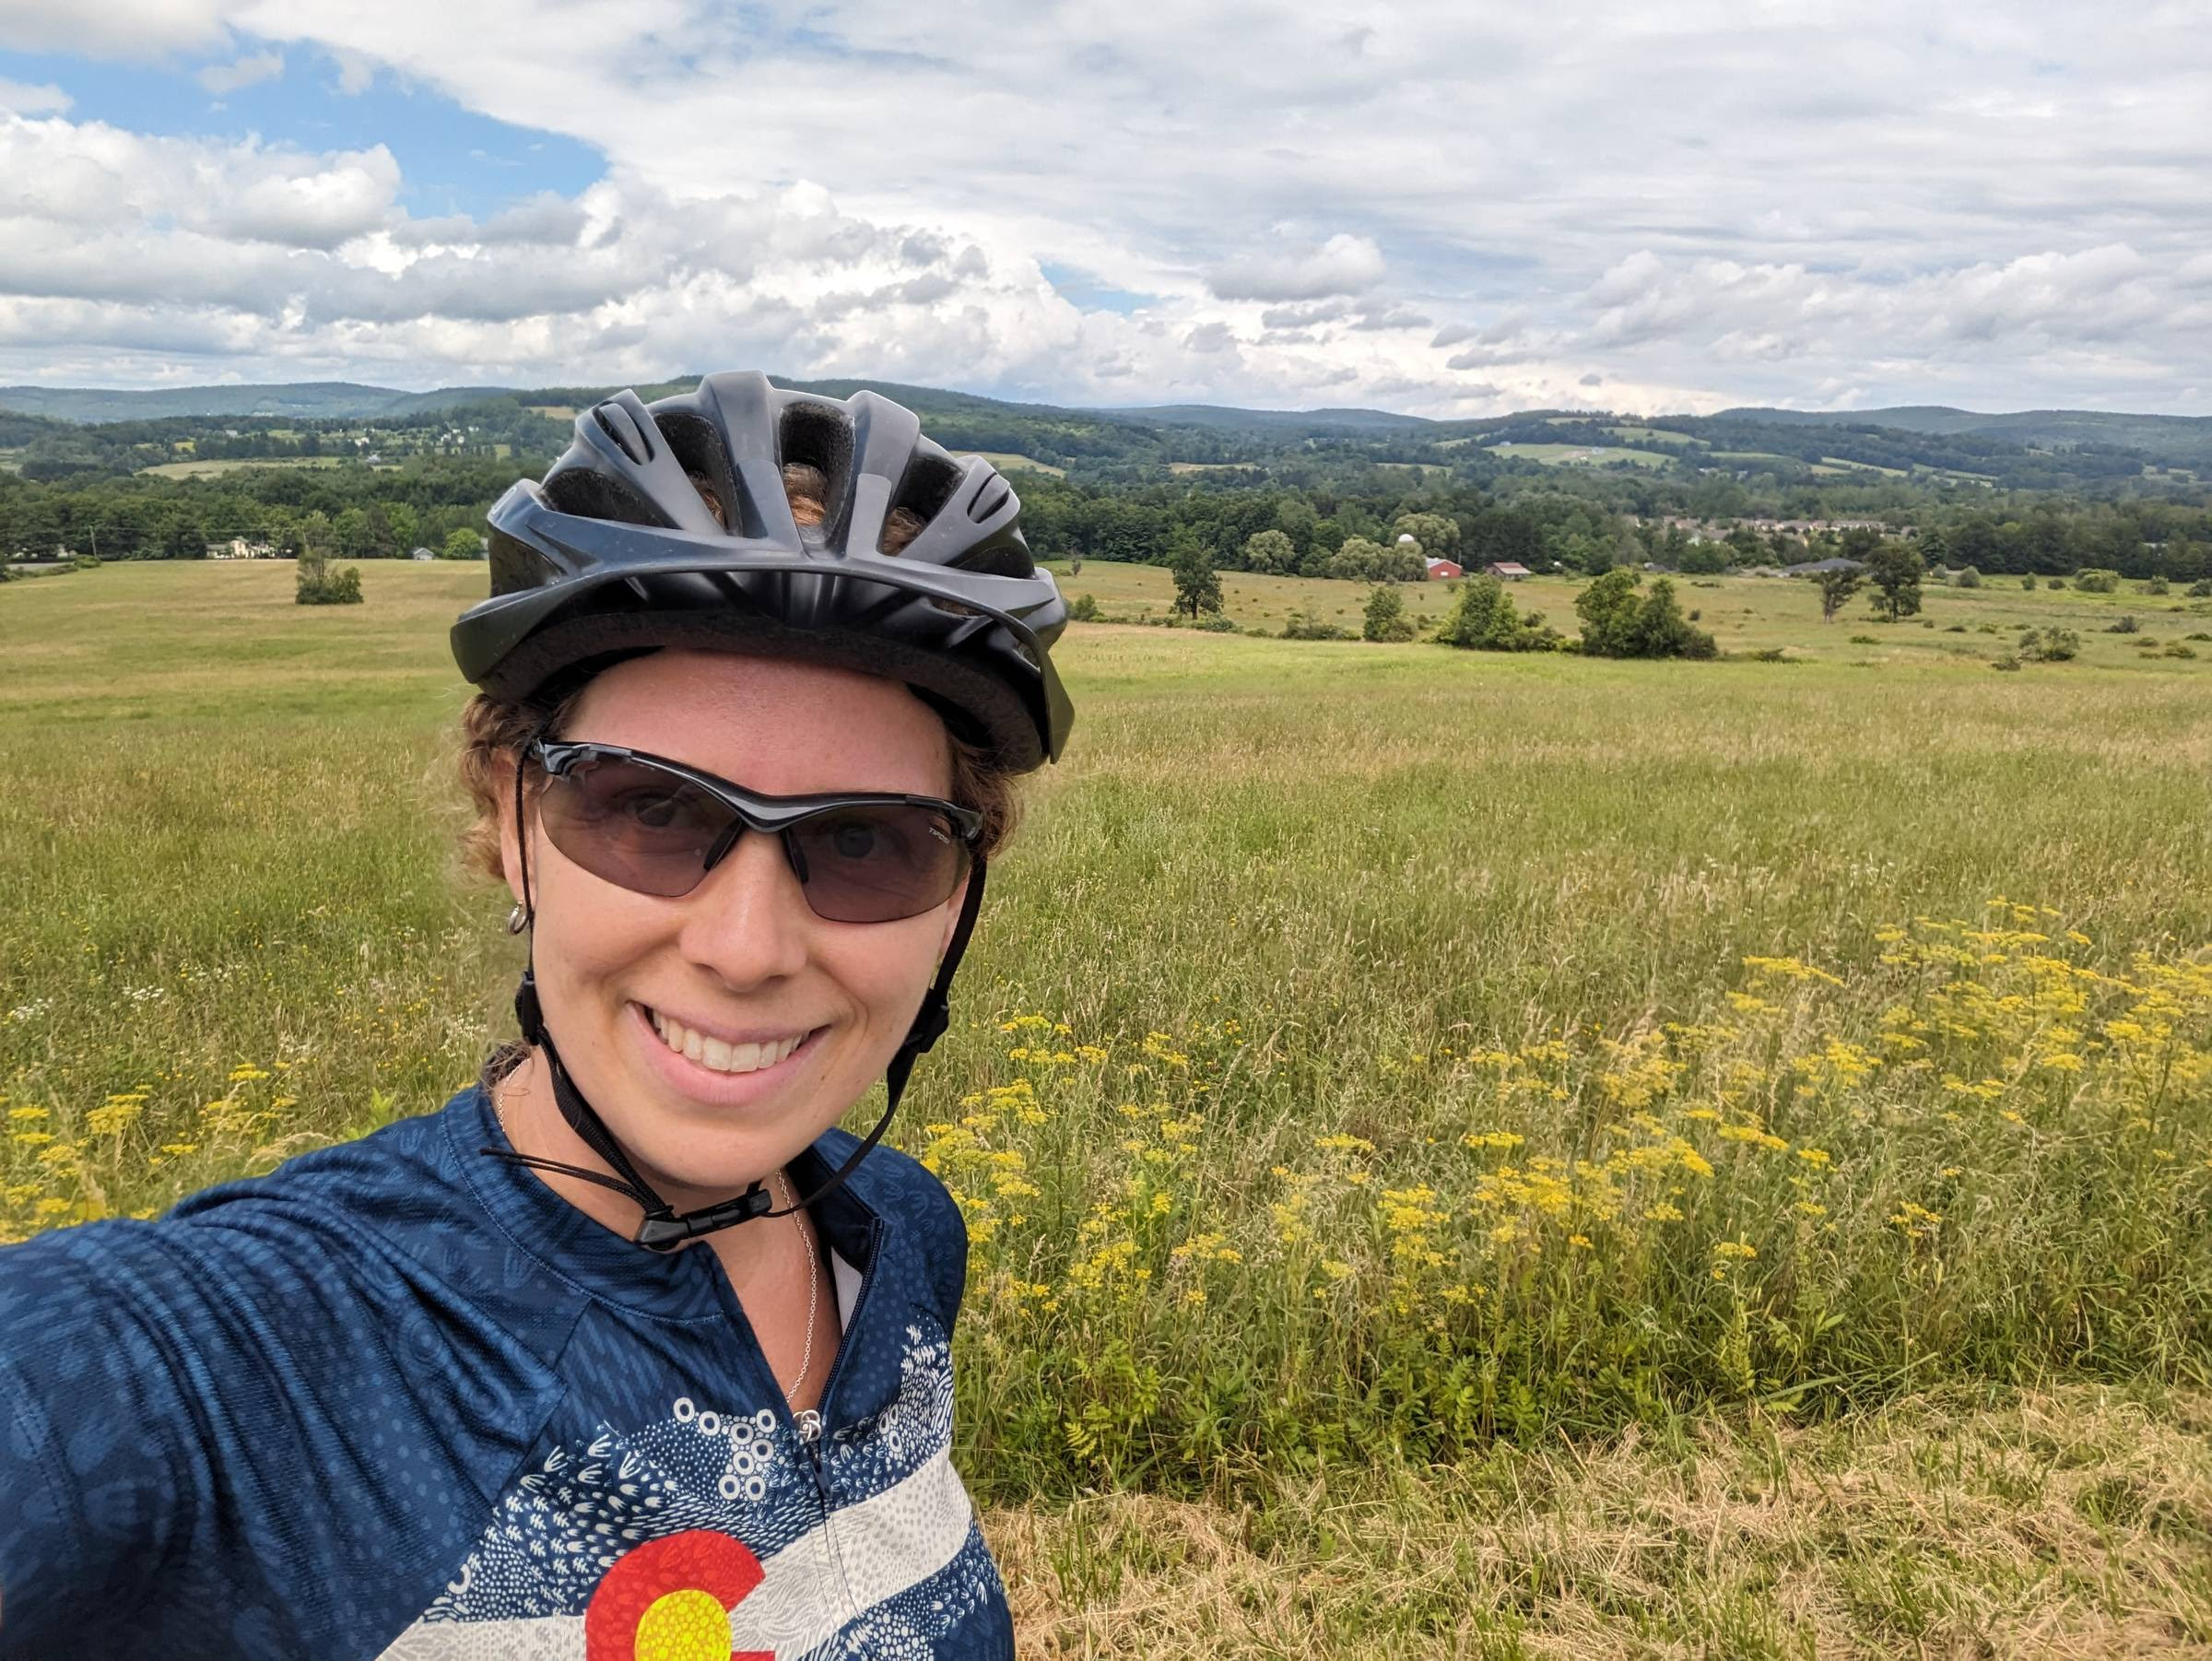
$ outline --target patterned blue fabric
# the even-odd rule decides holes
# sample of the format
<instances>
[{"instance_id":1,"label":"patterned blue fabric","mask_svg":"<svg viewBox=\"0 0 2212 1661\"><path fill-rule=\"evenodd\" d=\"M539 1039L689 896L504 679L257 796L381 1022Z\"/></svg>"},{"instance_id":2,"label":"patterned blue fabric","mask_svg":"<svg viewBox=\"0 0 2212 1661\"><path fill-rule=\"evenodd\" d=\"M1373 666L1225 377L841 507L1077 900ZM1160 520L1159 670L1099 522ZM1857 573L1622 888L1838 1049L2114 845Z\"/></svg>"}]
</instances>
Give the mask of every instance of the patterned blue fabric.
<instances>
[{"instance_id":1,"label":"patterned blue fabric","mask_svg":"<svg viewBox=\"0 0 2212 1661\"><path fill-rule=\"evenodd\" d=\"M1004 1591L948 1454L953 1416L949 1343L965 1277L966 1230L943 1185L910 1158L880 1147L815 1211L818 1231L864 1277L825 1395L818 1441L801 1435L712 1253L649 1254L587 1219L528 1172L477 1153L504 1141L482 1092L472 1088L430 1114L193 1198L159 1221L86 1224L0 1251L0 1657L159 1656L163 1661L559 1656L578 1661L691 1661L695 1655L983 1661L1014 1654ZM833 1130L792 1166L802 1192L824 1179L855 1144Z\"/></svg>"}]
</instances>

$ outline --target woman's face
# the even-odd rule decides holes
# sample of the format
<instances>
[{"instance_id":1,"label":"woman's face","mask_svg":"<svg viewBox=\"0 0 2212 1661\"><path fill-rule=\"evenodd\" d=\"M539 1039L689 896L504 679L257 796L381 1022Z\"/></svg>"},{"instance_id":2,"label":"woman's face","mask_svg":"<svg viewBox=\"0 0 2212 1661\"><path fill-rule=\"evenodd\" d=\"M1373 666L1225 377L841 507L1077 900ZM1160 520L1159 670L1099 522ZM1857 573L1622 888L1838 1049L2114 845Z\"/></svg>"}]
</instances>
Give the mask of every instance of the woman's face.
<instances>
[{"instance_id":1,"label":"woman's face","mask_svg":"<svg viewBox=\"0 0 2212 1661\"><path fill-rule=\"evenodd\" d=\"M821 1134L880 1077L908 1031L953 928L963 891L915 918L870 925L824 921L810 911L779 840L747 831L691 894L671 900L629 891L572 864L546 837L533 809L528 867L535 905L534 960L545 1019L569 1074L645 1175L668 1196L725 1197L782 1164ZM608 668L591 681L559 736L624 746L680 761L767 795L859 790L949 795L951 752L942 720L898 682L848 672L715 652L665 650ZM507 877L520 898L521 870L512 822L504 838ZM685 1034L698 1034L698 1060L684 1054Z\"/></svg>"}]
</instances>

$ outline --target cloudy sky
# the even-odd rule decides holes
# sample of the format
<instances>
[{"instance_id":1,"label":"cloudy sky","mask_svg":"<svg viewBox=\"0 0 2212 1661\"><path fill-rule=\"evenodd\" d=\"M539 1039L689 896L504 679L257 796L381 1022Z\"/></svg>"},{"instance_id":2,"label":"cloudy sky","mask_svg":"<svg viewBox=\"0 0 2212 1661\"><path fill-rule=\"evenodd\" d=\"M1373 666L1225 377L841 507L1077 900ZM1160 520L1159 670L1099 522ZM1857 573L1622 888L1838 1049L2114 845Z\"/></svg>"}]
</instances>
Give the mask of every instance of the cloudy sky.
<instances>
[{"instance_id":1,"label":"cloudy sky","mask_svg":"<svg viewBox=\"0 0 2212 1661\"><path fill-rule=\"evenodd\" d=\"M1703 411L1727 405L2079 406L2212 415L2212 35L2202 2L2084 6L1777 0L1296 6L1254 0L975 0L953 8L875 0L0 0L0 382L118 385L346 379L401 386L639 380L726 367L926 383L1019 398L1105 405L1201 400L1291 407L1367 405L1445 416L1546 406Z\"/></svg>"}]
</instances>

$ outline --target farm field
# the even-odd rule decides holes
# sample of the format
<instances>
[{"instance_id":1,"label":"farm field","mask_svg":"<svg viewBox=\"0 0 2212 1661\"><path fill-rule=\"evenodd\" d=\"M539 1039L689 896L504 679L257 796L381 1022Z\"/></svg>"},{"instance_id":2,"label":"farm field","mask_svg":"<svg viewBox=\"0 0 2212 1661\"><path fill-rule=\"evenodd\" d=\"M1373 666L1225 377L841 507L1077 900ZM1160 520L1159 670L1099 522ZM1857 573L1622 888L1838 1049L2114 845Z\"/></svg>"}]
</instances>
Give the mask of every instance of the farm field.
<instances>
[{"instance_id":1,"label":"farm field","mask_svg":"<svg viewBox=\"0 0 2212 1661\"><path fill-rule=\"evenodd\" d=\"M1604 465L1625 464L1646 467L1668 466L1671 457L1655 452L1622 447L1597 447L1563 443L1533 443L1510 442L1486 446L1496 454L1537 462L1547 465Z\"/></svg>"},{"instance_id":2,"label":"farm field","mask_svg":"<svg viewBox=\"0 0 2212 1661\"><path fill-rule=\"evenodd\" d=\"M1978 589L1924 586L1922 615L1893 624L1874 619L1865 590L1830 623L1820 621L1818 590L1805 581L1782 578L1676 576L1678 597L1727 654L1783 649L1793 658L1869 666L1912 663L1979 665L2013 651L2025 629L2057 626L2078 633L2081 655L2075 664L2047 666L2051 673L2089 666L2185 674L2212 670L2212 640L2189 640L2190 635L2212 635L2212 600L2192 599L2177 588L2164 596L2143 595L2132 583L2114 595L2021 587L2018 577L1988 577ZM1222 571L1224 615L1246 630L1279 634L1293 609L1358 630L1371 585L1361 583ZM1121 620L1167 617L1174 602L1172 580L1164 567L1088 560L1077 573L1063 560L1047 561L1069 596L1091 593L1105 615ZM1563 577L1530 577L1511 586L1523 611L1537 611L1565 634L1576 632L1574 600L1583 583ZM1451 612L1457 583L1430 582L1400 586L1408 615L1439 622ZM2192 659L2164 656L2166 646L2179 643L2195 654ZM2108 632L2127 616L2137 622L2133 633Z\"/></svg>"},{"instance_id":3,"label":"farm field","mask_svg":"<svg viewBox=\"0 0 2212 1661\"><path fill-rule=\"evenodd\" d=\"M1004 452L972 452L992 463L1002 470L1016 469L1027 469L1044 473L1055 477L1065 477L1065 469L1059 465L1040 461L1024 454Z\"/></svg>"},{"instance_id":4,"label":"farm field","mask_svg":"<svg viewBox=\"0 0 2212 1661\"><path fill-rule=\"evenodd\" d=\"M2212 622L2141 596L2023 589L1994 577L1978 591L1928 590L1935 630L1819 618L1811 590L1779 579L1681 585L1729 652L1783 645L1803 663L1639 664L1077 624L1061 654L1079 717L1066 761L1038 780L956 992L955 1027L919 1070L894 1140L931 1161L963 1201L974 1243L960 1364L960 1460L1015 1596L1024 1655L1188 1656L1371 1656L2183 1655L2212 1638L2212 657L2150 660L2100 627L2130 609L2163 642ZM483 589L483 565L363 561L360 607L296 607L288 562L114 565L0 587L0 1237L135 1210L439 1101L473 1077L520 968L502 896L455 877L449 733L463 701L443 630ZM1231 616L1295 606L1355 620L1366 585L1223 575ZM1981 622L2079 629L2082 659L1994 675ZM1165 571L1091 561L1064 583L1117 615L1169 601ZM1543 579L1515 595L1571 629L1572 586Z\"/></svg>"},{"instance_id":5,"label":"farm field","mask_svg":"<svg viewBox=\"0 0 2212 1661\"><path fill-rule=\"evenodd\" d=\"M139 470L153 477L183 478L218 476L250 468L324 469L358 465L354 458L332 455L244 458L220 458L159 463ZM385 467L395 467L398 464L378 464Z\"/></svg>"}]
</instances>

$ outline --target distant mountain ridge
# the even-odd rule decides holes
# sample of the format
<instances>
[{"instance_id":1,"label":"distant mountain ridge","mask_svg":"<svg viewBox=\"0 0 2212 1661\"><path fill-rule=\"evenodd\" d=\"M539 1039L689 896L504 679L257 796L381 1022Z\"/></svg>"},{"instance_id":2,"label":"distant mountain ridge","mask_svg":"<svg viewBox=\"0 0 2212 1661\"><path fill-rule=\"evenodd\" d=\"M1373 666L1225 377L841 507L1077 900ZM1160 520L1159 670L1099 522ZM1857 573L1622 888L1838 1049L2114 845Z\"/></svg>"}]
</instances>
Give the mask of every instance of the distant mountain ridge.
<instances>
[{"instance_id":1,"label":"distant mountain ridge","mask_svg":"<svg viewBox=\"0 0 2212 1661\"><path fill-rule=\"evenodd\" d=\"M1395 465L1471 468L1584 465L1786 477L1806 485L1850 472L1989 489L2198 489L2212 477L2212 418L2056 409L1990 414L1941 406L1901 406L1855 411L1735 408L1715 416L1619 416L1597 410L1527 410L1506 416L1444 420L1364 407L1273 410L1196 404L1089 407L1013 402L972 393L894 383L776 378L778 385L841 397L870 387L915 409L939 442L954 449L1023 459L1096 482L1125 483L1205 469ZM351 382L132 389L0 387L0 469L35 479L192 461L280 460L296 442L371 443L365 426L383 451L406 456L455 444L508 445L513 456L548 462L567 443L573 415L615 390L606 385L457 386L416 393ZM632 383L647 400L694 387L697 376ZM467 438L449 441L448 425L465 427Z\"/></svg>"},{"instance_id":2,"label":"distant mountain ridge","mask_svg":"<svg viewBox=\"0 0 2212 1661\"><path fill-rule=\"evenodd\" d=\"M24 385L0 386L0 409L90 425L178 417L293 417L324 419L362 418L409 414L509 395L516 389L491 387L455 387L418 393L342 382L293 383L229 384L156 389L59 388Z\"/></svg>"},{"instance_id":3,"label":"distant mountain ridge","mask_svg":"<svg viewBox=\"0 0 2212 1661\"><path fill-rule=\"evenodd\" d=\"M1985 414L1947 406L1895 406L1858 411L1805 411L1753 406L1724 409L1715 419L1741 419L1776 425L1865 426L1937 435L1980 434L2032 445L2115 444L2179 463L2200 457L2212 446L2212 417L2188 417L2058 409Z\"/></svg>"},{"instance_id":4,"label":"distant mountain ridge","mask_svg":"<svg viewBox=\"0 0 2212 1661\"><path fill-rule=\"evenodd\" d=\"M386 418L511 397L562 404L602 389L577 387L454 386L417 393L361 383L228 383L158 390L0 385L0 409L86 424L182 417L294 417L327 419ZM1929 434L1983 433L2029 443L2112 443L2150 451L2200 454L2212 437L2212 418L2059 409L1985 413L1938 406L1907 406L1848 411L1812 411L1737 406L1709 418L1781 425L1867 426ZM1378 409L1352 407L1277 410L1197 404L1090 407L1023 403L932 387L847 379L802 381L775 377L780 384L841 397L867 386L928 413L1024 415L1248 431L1391 432L1471 425ZM651 391L695 384L695 376L653 384Z\"/></svg>"}]
</instances>

